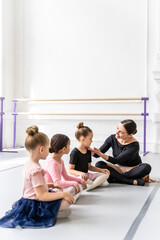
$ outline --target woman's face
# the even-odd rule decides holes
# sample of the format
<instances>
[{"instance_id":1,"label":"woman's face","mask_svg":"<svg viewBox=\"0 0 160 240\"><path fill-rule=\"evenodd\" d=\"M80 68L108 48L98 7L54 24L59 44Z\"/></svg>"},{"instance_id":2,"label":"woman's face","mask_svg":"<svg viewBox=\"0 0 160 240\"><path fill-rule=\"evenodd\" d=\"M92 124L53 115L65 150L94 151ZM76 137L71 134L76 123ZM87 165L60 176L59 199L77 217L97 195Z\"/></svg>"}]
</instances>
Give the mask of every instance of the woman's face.
<instances>
[{"instance_id":1,"label":"woman's face","mask_svg":"<svg viewBox=\"0 0 160 240\"><path fill-rule=\"evenodd\" d=\"M126 140L124 139L128 138L128 134L125 128L122 123L118 123L120 124L117 126L116 134L116 138L119 139Z\"/></svg>"}]
</instances>

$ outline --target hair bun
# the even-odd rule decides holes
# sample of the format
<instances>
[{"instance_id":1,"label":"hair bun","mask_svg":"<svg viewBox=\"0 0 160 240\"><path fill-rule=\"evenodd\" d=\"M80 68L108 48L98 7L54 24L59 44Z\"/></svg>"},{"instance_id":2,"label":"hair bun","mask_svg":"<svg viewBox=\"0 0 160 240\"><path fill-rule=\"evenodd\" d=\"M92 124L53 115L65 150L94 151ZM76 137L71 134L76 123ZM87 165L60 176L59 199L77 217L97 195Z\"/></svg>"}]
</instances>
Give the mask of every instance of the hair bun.
<instances>
[{"instance_id":1,"label":"hair bun","mask_svg":"<svg viewBox=\"0 0 160 240\"><path fill-rule=\"evenodd\" d=\"M80 122L77 126L78 130L79 129L84 127L84 123L82 122Z\"/></svg>"},{"instance_id":2,"label":"hair bun","mask_svg":"<svg viewBox=\"0 0 160 240\"><path fill-rule=\"evenodd\" d=\"M39 130L37 126L35 125L28 127L26 131L26 133L30 136L34 136L37 132L38 134L38 130Z\"/></svg>"},{"instance_id":3,"label":"hair bun","mask_svg":"<svg viewBox=\"0 0 160 240\"><path fill-rule=\"evenodd\" d=\"M49 153L53 153L54 152L52 148L50 146L49 151Z\"/></svg>"}]
</instances>

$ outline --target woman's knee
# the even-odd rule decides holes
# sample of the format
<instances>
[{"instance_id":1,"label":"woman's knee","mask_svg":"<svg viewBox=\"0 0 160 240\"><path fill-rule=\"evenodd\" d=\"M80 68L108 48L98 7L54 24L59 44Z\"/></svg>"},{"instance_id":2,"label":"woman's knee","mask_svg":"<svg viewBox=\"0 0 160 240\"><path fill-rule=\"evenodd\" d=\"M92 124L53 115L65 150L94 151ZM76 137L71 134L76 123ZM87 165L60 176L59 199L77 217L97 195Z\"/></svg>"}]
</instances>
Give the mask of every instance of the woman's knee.
<instances>
[{"instance_id":1,"label":"woman's knee","mask_svg":"<svg viewBox=\"0 0 160 240\"><path fill-rule=\"evenodd\" d=\"M148 163L144 163L140 164L142 165L144 169L145 175L149 175L149 173L150 173L152 168L151 167Z\"/></svg>"},{"instance_id":2,"label":"woman's knee","mask_svg":"<svg viewBox=\"0 0 160 240\"><path fill-rule=\"evenodd\" d=\"M98 161L95 165L96 167L106 169L107 168L107 164L106 163L102 161Z\"/></svg>"}]
</instances>

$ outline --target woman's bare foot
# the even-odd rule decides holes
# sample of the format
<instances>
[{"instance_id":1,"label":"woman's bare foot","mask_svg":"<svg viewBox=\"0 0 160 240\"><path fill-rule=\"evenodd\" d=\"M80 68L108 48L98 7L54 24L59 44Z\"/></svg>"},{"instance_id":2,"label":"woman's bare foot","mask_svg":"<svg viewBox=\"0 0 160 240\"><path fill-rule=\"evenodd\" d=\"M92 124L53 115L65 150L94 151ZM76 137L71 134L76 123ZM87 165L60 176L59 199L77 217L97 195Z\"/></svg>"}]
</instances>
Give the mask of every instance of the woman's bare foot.
<instances>
[{"instance_id":1,"label":"woman's bare foot","mask_svg":"<svg viewBox=\"0 0 160 240\"><path fill-rule=\"evenodd\" d=\"M154 183L159 182L159 181L151 179L149 176L150 175L146 175L143 179L147 182L150 183Z\"/></svg>"}]
</instances>

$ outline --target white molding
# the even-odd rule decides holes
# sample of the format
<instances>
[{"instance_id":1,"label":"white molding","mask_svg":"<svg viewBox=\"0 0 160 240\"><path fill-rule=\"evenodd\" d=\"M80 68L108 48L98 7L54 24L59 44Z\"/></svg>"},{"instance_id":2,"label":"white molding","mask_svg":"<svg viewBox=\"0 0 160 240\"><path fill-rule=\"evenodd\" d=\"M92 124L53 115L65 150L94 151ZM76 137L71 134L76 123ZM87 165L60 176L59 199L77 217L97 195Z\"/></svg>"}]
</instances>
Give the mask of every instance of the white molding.
<instances>
[{"instance_id":1,"label":"white molding","mask_svg":"<svg viewBox=\"0 0 160 240\"><path fill-rule=\"evenodd\" d=\"M152 115L152 119L155 124L157 121L157 123L160 122L160 113L155 113Z\"/></svg>"},{"instance_id":2,"label":"white molding","mask_svg":"<svg viewBox=\"0 0 160 240\"><path fill-rule=\"evenodd\" d=\"M160 78L160 52L158 52L156 58L156 65L153 71L152 71L154 78L154 80L157 81L155 82L159 84ZM159 40L160 42L160 39Z\"/></svg>"},{"instance_id":3,"label":"white molding","mask_svg":"<svg viewBox=\"0 0 160 240\"><path fill-rule=\"evenodd\" d=\"M0 0L0 97L4 97L2 95L3 82L2 81L2 0Z\"/></svg>"},{"instance_id":4,"label":"white molding","mask_svg":"<svg viewBox=\"0 0 160 240\"><path fill-rule=\"evenodd\" d=\"M154 129L154 136L152 148L152 152L155 153L160 153L160 137L159 139L160 133L160 0L158 2L159 6L158 17L157 19L159 28L159 40L158 38L159 44L159 50L156 57L156 65L153 71L152 70L153 76L153 78L156 84L156 88L154 93L156 102L156 106L155 111L152 116L153 125Z\"/></svg>"}]
</instances>

